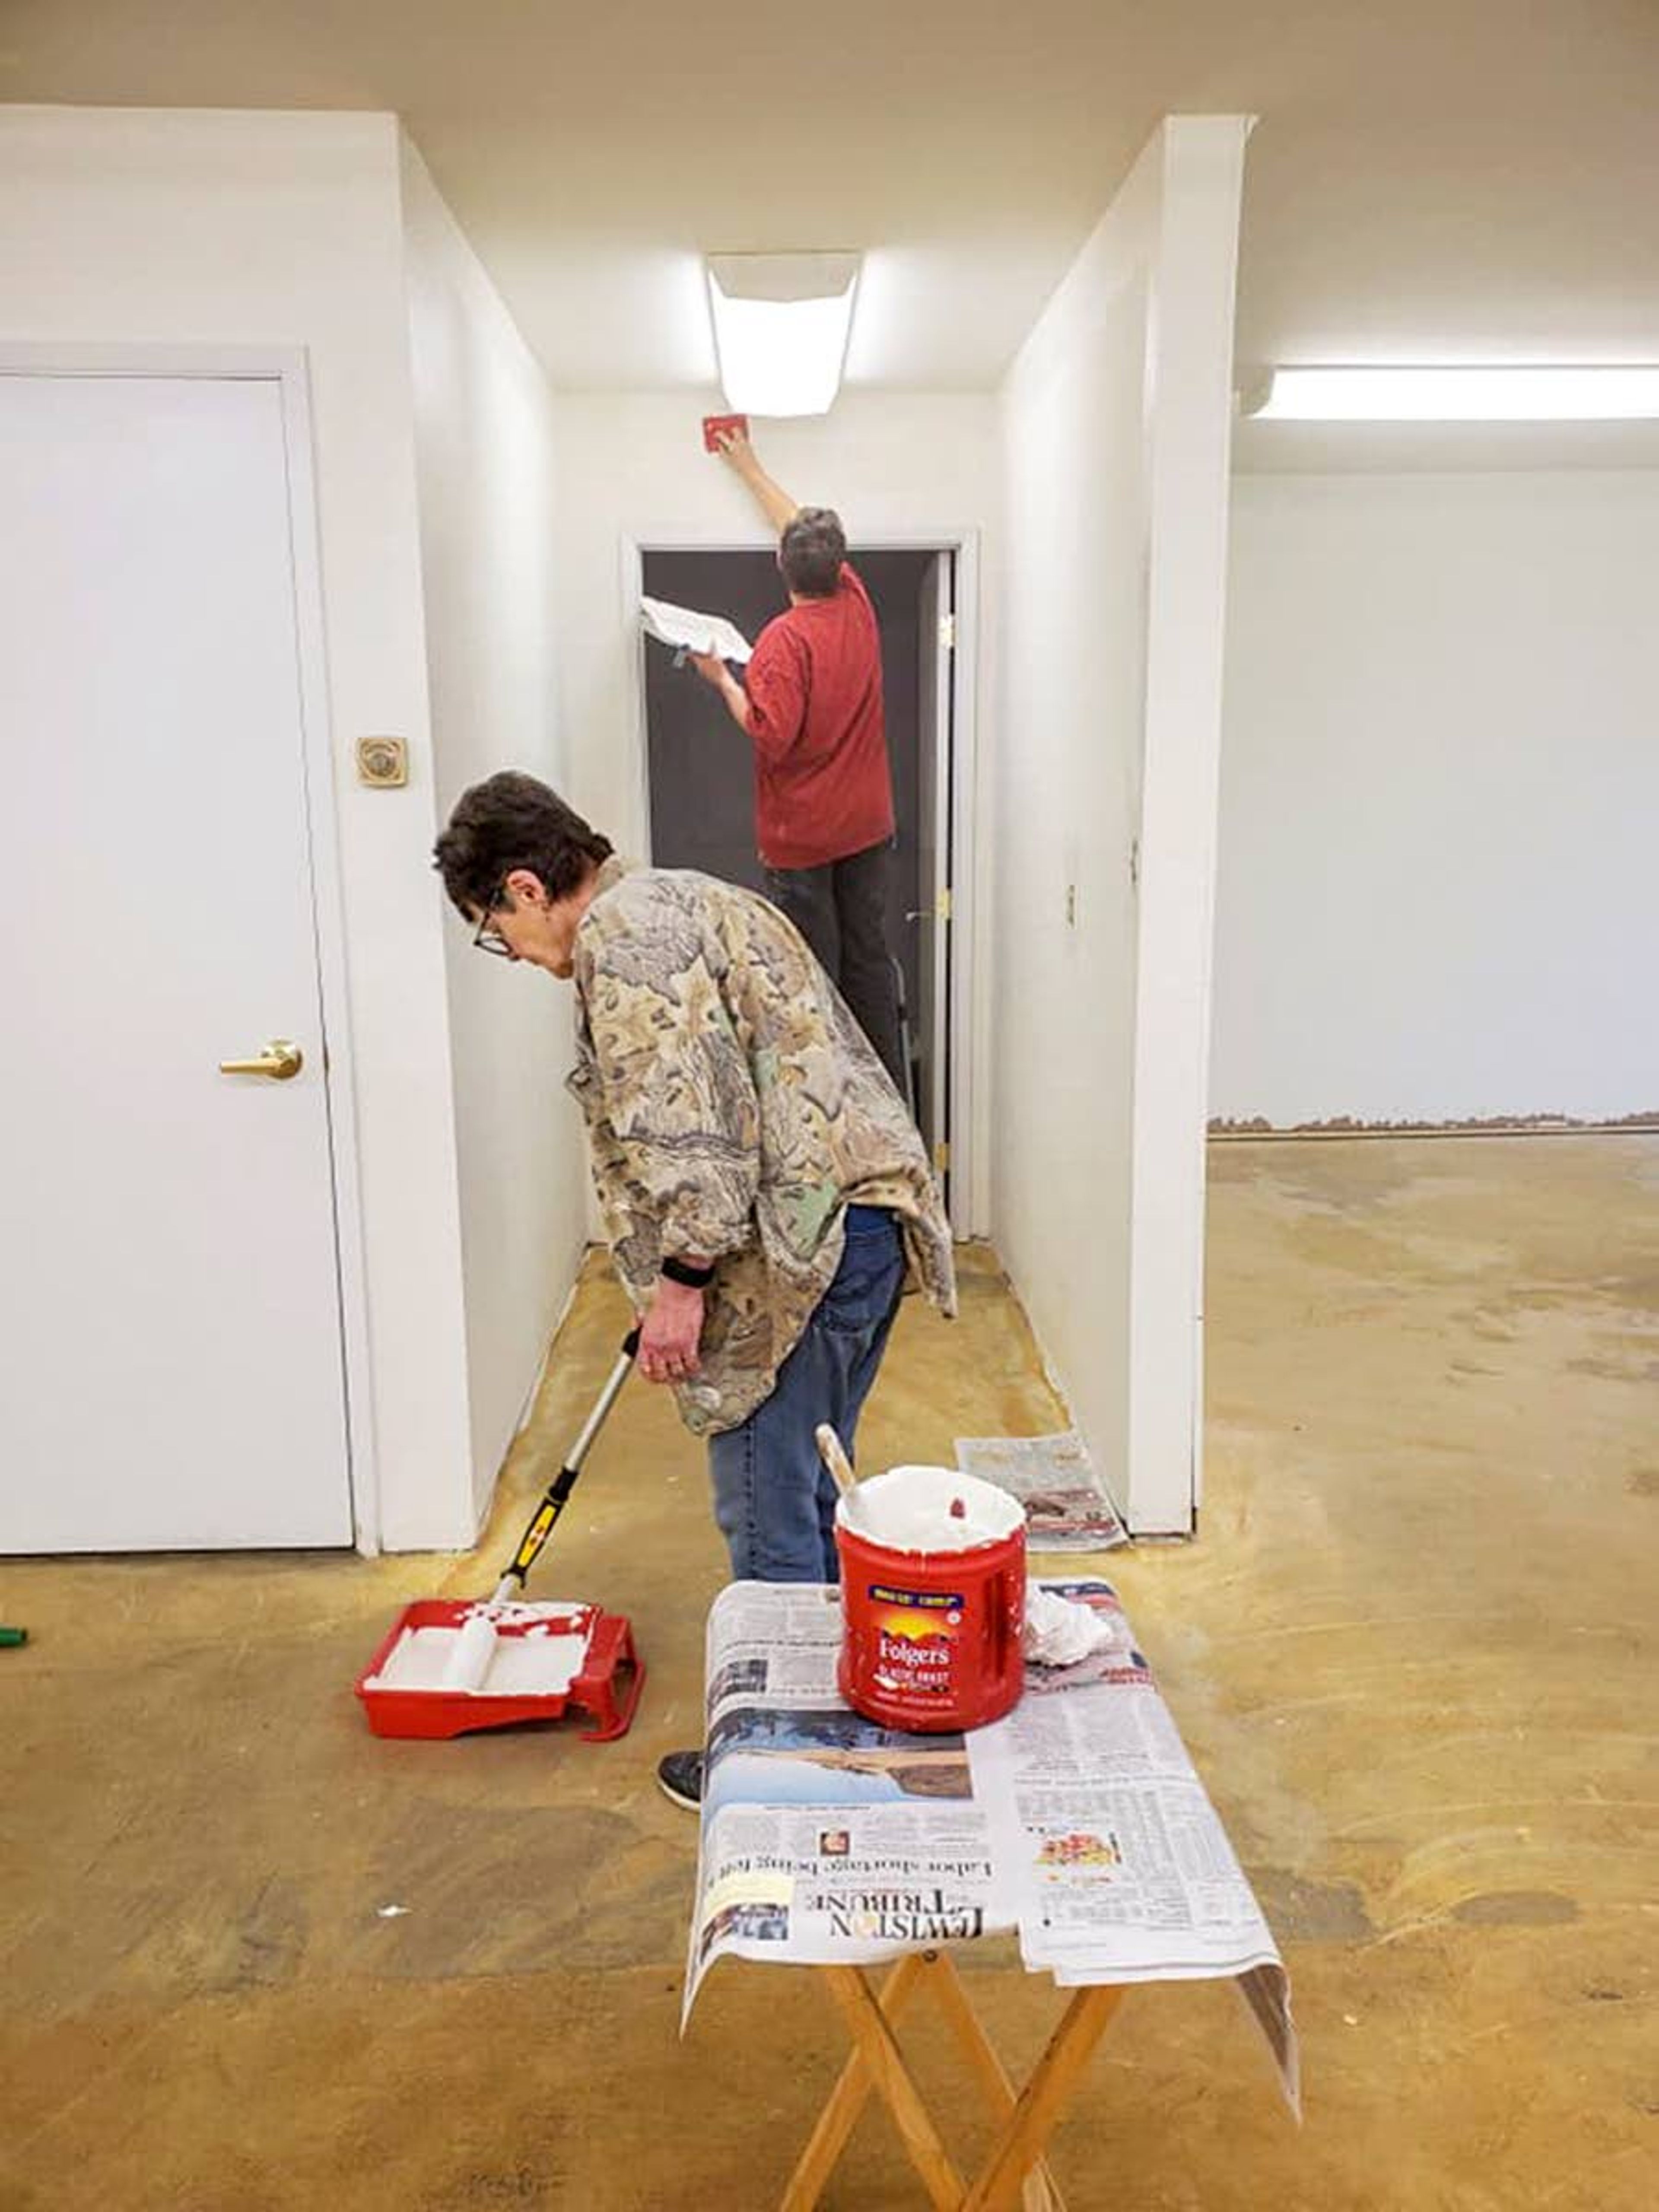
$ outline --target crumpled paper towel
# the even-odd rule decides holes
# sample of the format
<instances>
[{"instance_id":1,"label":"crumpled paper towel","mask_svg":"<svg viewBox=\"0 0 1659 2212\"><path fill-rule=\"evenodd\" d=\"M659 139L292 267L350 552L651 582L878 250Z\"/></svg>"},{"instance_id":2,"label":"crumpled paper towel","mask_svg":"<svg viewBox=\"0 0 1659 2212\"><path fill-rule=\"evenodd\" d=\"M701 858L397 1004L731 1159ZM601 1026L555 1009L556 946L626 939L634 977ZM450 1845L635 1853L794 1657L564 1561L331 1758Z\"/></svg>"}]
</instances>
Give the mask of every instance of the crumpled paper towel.
<instances>
[{"instance_id":1,"label":"crumpled paper towel","mask_svg":"<svg viewBox=\"0 0 1659 2212\"><path fill-rule=\"evenodd\" d=\"M1114 1638L1111 1623L1091 1609L1034 1583L1028 1583L1022 1644L1024 1659L1034 1663L1059 1668L1072 1666L1106 1648Z\"/></svg>"}]
</instances>

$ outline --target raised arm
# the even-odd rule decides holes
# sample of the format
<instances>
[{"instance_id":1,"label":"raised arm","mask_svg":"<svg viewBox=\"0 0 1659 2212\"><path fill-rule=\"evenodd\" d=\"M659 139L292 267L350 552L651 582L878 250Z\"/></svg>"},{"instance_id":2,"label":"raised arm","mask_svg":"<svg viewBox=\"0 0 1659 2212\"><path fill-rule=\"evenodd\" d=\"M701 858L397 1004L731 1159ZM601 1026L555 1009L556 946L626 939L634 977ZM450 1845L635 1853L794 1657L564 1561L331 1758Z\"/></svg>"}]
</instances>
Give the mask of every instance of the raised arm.
<instances>
[{"instance_id":1,"label":"raised arm","mask_svg":"<svg viewBox=\"0 0 1659 2212\"><path fill-rule=\"evenodd\" d=\"M799 510L799 503L784 492L763 467L748 438L740 432L721 432L717 441L721 457L746 486L774 529L780 536Z\"/></svg>"}]
</instances>

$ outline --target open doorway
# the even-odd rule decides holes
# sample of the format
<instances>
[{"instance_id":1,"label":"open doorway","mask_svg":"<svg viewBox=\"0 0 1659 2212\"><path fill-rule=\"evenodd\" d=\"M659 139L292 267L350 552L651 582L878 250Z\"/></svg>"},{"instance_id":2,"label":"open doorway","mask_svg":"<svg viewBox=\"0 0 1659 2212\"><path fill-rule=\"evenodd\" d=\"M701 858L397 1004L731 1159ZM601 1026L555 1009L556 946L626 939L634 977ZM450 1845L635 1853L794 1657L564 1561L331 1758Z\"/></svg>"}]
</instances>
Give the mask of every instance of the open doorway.
<instances>
[{"instance_id":1,"label":"open doorway","mask_svg":"<svg viewBox=\"0 0 1659 2212\"><path fill-rule=\"evenodd\" d=\"M889 893L888 944L900 966L913 1107L950 1200L952 1053L951 878L956 775L955 669L957 555L953 550L853 550L852 556L878 613L897 832ZM763 891L765 880L755 844L751 754L714 693L660 646L646 647L644 694L651 860L656 866L690 867ZM727 617L751 640L787 604L773 553L763 550L645 549L641 548L641 586L647 596Z\"/></svg>"}]
</instances>

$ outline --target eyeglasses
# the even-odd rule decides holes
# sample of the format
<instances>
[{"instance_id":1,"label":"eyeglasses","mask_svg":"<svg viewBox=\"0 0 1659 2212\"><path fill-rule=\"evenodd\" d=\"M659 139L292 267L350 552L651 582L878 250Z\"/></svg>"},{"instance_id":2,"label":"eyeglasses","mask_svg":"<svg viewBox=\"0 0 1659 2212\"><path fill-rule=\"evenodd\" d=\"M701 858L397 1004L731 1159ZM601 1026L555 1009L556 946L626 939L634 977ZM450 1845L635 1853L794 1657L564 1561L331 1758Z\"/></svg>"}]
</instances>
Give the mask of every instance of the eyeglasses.
<instances>
[{"instance_id":1,"label":"eyeglasses","mask_svg":"<svg viewBox=\"0 0 1659 2212\"><path fill-rule=\"evenodd\" d=\"M498 884L487 902L472 939L474 948L490 955L513 959L517 957L511 946L491 922L490 915L501 902L505 894L505 882Z\"/></svg>"}]
</instances>

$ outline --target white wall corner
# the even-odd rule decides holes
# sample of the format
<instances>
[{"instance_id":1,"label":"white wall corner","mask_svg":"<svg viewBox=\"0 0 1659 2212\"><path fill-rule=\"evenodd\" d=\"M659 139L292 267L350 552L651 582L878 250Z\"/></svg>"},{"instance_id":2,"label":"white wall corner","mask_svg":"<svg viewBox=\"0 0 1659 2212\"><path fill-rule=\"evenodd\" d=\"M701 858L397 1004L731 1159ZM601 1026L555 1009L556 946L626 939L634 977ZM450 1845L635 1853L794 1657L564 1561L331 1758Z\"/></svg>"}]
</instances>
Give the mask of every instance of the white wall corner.
<instances>
[{"instance_id":1,"label":"white wall corner","mask_svg":"<svg viewBox=\"0 0 1659 2212\"><path fill-rule=\"evenodd\" d=\"M997 776L995 1231L1003 1257L1097 1460L1138 1532L1187 1534L1193 1525L1201 1388L1204 1084L1227 511L1233 303L1246 118L1169 118L1152 137L1023 346L1001 392L1006 477Z\"/></svg>"},{"instance_id":2,"label":"white wall corner","mask_svg":"<svg viewBox=\"0 0 1659 2212\"><path fill-rule=\"evenodd\" d=\"M1162 175L1157 137L1140 155L1028 335L1000 391L1004 487L998 649L1000 693L989 817L996 837L993 1224L1000 1252L1105 1480L1124 1494L1127 1443L1130 1148L1135 909L1128 878L1143 728L1146 295Z\"/></svg>"},{"instance_id":3,"label":"white wall corner","mask_svg":"<svg viewBox=\"0 0 1659 2212\"><path fill-rule=\"evenodd\" d=\"M558 787L564 780L556 699L555 400L544 372L407 134L399 142L400 222L430 714L434 831L463 788L505 767L521 768ZM477 959L429 871L424 877L443 957L458 1215L457 1294L464 1310L469 1510L474 1528L487 1516L496 1479L580 1262L586 1227L580 1129L561 1088L568 1056L569 1013L566 996L526 974Z\"/></svg>"},{"instance_id":4,"label":"white wall corner","mask_svg":"<svg viewBox=\"0 0 1659 2212\"><path fill-rule=\"evenodd\" d=\"M1225 613L1236 282L1245 147L1253 118L1224 116L1170 118L1163 131L1163 184L1148 329L1149 450L1147 658L1139 845L1133 1165L1131 1335L1127 1504L1138 1533L1189 1533L1202 1480L1206 1133Z\"/></svg>"}]
</instances>

